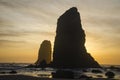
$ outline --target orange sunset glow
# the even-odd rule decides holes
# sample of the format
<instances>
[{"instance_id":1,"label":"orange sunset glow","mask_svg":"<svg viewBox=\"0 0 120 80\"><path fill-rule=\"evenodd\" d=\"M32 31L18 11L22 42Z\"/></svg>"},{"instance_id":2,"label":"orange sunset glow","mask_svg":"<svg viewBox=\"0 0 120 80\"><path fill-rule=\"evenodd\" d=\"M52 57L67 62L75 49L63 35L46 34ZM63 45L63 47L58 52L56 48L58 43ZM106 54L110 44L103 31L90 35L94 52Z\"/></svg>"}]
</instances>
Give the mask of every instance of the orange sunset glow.
<instances>
[{"instance_id":1,"label":"orange sunset glow","mask_svg":"<svg viewBox=\"0 0 120 80\"><path fill-rule=\"evenodd\" d=\"M80 13L82 24L83 29L85 30L86 36L86 46L87 52L91 54L95 59L97 61L101 64L109 64L120 65L120 9L120 1L118 0L90 0L92 1L86 0L35 0L37 1L31 0L0 0L0 63L34 63L37 59L38 55L38 51L43 40L50 40L52 45L52 49L53 49L55 33L56 33L57 20L60 15L64 13L69 8L74 6L78 8L78 10Z\"/></svg>"}]
</instances>

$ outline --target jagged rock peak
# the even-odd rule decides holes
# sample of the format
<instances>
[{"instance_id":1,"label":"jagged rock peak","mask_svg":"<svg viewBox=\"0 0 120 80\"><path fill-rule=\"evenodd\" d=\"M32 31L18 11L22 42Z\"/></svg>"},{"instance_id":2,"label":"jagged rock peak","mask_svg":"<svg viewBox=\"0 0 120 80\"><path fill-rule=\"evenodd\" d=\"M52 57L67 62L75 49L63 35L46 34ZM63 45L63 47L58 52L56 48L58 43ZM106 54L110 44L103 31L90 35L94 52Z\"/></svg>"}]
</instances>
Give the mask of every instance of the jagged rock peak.
<instances>
[{"instance_id":1,"label":"jagged rock peak","mask_svg":"<svg viewBox=\"0 0 120 80\"><path fill-rule=\"evenodd\" d=\"M73 7L71 8L65 12L69 13L76 13L78 11L76 7Z\"/></svg>"},{"instance_id":2,"label":"jagged rock peak","mask_svg":"<svg viewBox=\"0 0 120 80\"><path fill-rule=\"evenodd\" d=\"M96 67L100 67L100 66L89 53L88 54L85 46L85 41L86 41L85 37L85 33L82 27L81 22L80 15L76 7L72 7L60 16L57 22L57 27L55 40L54 44L53 57L53 66L59 68L85 68Z\"/></svg>"},{"instance_id":3,"label":"jagged rock peak","mask_svg":"<svg viewBox=\"0 0 120 80\"><path fill-rule=\"evenodd\" d=\"M83 31L81 23L80 15L76 7L73 7L71 8L61 15L58 19L57 24L57 28L56 32L59 34L57 35L67 33L72 32L70 33L75 33L74 31L78 32ZM64 31L65 30L67 31ZM78 34L76 34L76 35L77 35Z\"/></svg>"},{"instance_id":4,"label":"jagged rock peak","mask_svg":"<svg viewBox=\"0 0 120 80\"><path fill-rule=\"evenodd\" d=\"M60 16L59 21L61 18L66 20L67 19L69 18L71 21L75 16L79 16L79 13L76 7L73 7L71 8L64 13L64 14Z\"/></svg>"}]
</instances>

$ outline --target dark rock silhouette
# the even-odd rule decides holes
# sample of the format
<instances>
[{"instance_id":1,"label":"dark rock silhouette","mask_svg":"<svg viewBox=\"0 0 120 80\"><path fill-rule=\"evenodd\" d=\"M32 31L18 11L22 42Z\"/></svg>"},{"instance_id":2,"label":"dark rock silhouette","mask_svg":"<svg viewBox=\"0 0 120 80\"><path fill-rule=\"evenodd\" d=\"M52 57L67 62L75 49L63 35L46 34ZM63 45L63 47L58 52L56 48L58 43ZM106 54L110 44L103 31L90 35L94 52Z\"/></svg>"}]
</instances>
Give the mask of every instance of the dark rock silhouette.
<instances>
[{"instance_id":1,"label":"dark rock silhouette","mask_svg":"<svg viewBox=\"0 0 120 80\"><path fill-rule=\"evenodd\" d=\"M114 78L115 74L113 72L109 71L105 73L105 77L106 76L109 78Z\"/></svg>"},{"instance_id":2,"label":"dark rock silhouette","mask_svg":"<svg viewBox=\"0 0 120 80\"><path fill-rule=\"evenodd\" d=\"M104 73L100 70L93 70L90 72L95 73L97 74L98 73Z\"/></svg>"},{"instance_id":3,"label":"dark rock silhouette","mask_svg":"<svg viewBox=\"0 0 120 80\"><path fill-rule=\"evenodd\" d=\"M55 38L53 54L53 67L60 68L85 68L96 67L100 67L100 66L89 53L87 53L85 46L85 34L83 29L82 28L80 16L79 11L78 13L77 8L73 7L71 8L64 13L64 14L59 17L57 24L56 36Z\"/></svg>"},{"instance_id":4,"label":"dark rock silhouette","mask_svg":"<svg viewBox=\"0 0 120 80\"><path fill-rule=\"evenodd\" d=\"M40 63L46 62L46 64L49 64L51 61L51 42L47 40L44 40L41 45L38 53L38 60L34 63L39 66L40 65L42 64Z\"/></svg>"},{"instance_id":5,"label":"dark rock silhouette","mask_svg":"<svg viewBox=\"0 0 120 80\"><path fill-rule=\"evenodd\" d=\"M43 60L42 62L41 60L39 67L40 67L44 70L45 67L47 67L47 64L45 60Z\"/></svg>"},{"instance_id":6,"label":"dark rock silhouette","mask_svg":"<svg viewBox=\"0 0 120 80\"><path fill-rule=\"evenodd\" d=\"M17 74L17 71L13 70L8 73L12 74Z\"/></svg>"},{"instance_id":7,"label":"dark rock silhouette","mask_svg":"<svg viewBox=\"0 0 120 80\"><path fill-rule=\"evenodd\" d=\"M55 78L61 78L74 79L74 72L69 70L57 70L56 72L52 72L52 77Z\"/></svg>"}]
</instances>

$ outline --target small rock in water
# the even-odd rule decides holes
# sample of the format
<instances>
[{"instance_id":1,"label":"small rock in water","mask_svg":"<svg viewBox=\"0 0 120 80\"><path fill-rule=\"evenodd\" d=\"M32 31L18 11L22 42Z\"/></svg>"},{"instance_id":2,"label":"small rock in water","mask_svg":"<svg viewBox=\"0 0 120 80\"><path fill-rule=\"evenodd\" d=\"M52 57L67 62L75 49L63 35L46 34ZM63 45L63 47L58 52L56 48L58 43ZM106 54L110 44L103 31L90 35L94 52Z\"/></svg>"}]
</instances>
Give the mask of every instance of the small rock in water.
<instances>
[{"instance_id":1,"label":"small rock in water","mask_svg":"<svg viewBox=\"0 0 120 80\"><path fill-rule=\"evenodd\" d=\"M65 70L57 70L56 72L52 73L52 77L55 78L60 78L73 79L74 77L74 72Z\"/></svg>"},{"instance_id":2,"label":"small rock in water","mask_svg":"<svg viewBox=\"0 0 120 80\"><path fill-rule=\"evenodd\" d=\"M0 72L0 74L5 74L7 72Z\"/></svg>"},{"instance_id":3,"label":"small rock in water","mask_svg":"<svg viewBox=\"0 0 120 80\"><path fill-rule=\"evenodd\" d=\"M12 74L16 74L18 72L14 70L13 70L8 73Z\"/></svg>"},{"instance_id":4,"label":"small rock in water","mask_svg":"<svg viewBox=\"0 0 120 80\"><path fill-rule=\"evenodd\" d=\"M102 73L102 71L98 70L92 70L92 73Z\"/></svg>"},{"instance_id":5,"label":"small rock in water","mask_svg":"<svg viewBox=\"0 0 120 80\"><path fill-rule=\"evenodd\" d=\"M113 72L109 71L105 73L105 77L106 76L109 78L114 78L115 74Z\"/></svg>"}]
</instances>

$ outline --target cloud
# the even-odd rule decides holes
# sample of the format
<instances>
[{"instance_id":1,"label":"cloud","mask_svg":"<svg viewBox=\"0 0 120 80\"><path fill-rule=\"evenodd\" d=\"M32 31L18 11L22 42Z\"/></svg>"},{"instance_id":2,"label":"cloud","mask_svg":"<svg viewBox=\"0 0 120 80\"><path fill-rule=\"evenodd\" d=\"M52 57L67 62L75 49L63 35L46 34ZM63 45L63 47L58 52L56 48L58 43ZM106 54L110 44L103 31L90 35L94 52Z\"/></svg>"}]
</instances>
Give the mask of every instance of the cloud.
<instances>
[{"instance_id":1,"label":"cloud","mask_svg":"<svg viewBox=\"0 0 120 80\"><path fill-rule=\"evenodd\" d=\"M10 33L0 33L0 37L11 36L18 36L18 37L22 35L23 34L16 33L12 33L8 32Z\"/></svg>"},{"instance_id":2,"label":"cloud","mask_svg":"<svg viewBox=\"0 0 120 80\"><path fill-rule=\"evenodd\" d=\"M20 41L8 40L0 40L0 44L5 43L25 43L25 41Z\"/></svg>"},{"instance_id":3,"label":"cloud","mask_svg":"<svg viewBox=\"0 0 120 80\"><path fill-rule=\"evenodd\" d=\"M55 32L51 32L43 31L23 31L19 32L9 31L5 33L0 33L0 37L2 37L2 38L7 37L22 37L27 36L25 37L32 35L38 35L42 36L40 35L45 36L55 36ZM0 38L0 39L1 39L1 38Z\"/></svg>"},{"instance_id":4,"label":"cloud","mask_svg":"<svg viewBox=\"0 0 120 80\"><path fill-rule=\"evenodd\" d=\"M102 52L103 51L109 48L112 50L114 49L114 50L118 49L120 42L120 35L119 37L120 31L120 26L119 28L120 22L120 0L34 0L36 1L30 0L0 0L0 42L1 48L5 46L11 46L9 47L19 44L19 45L23 43L25 46L26 44L24 43L27 43L32 42L33 44L41 42L45 39L49 39L53 42L54 42L53 39L55 37L55 33L57 22L58 17L71 7L76 6L78 9L81 15L83 28L85 29L88 43L92 44L98 44L97 47L97 48L101 48ZM95 49L99 51L99 50L95 48ZM110 52L109 50L106 52Z\"/></svg>"},{"instance_id":5,"label":"cloud","mask_svg":"<svg viewBox=\"0 0 120 80\"><path fill-rule=\"evenodd\" d=\"M36 0L37 1L29 0L1 0L0 3L1 4L0 7L1 11L0 16L1 17L0 24L0 36L19 36L33 34L53 35L55 35L55 34L53 28L50 28L50 26L45 27L43 26L50 25L56 25L57 19L64 11L73 6L77 6L79 10L82 14L81 16L83 16L83 22L84 20L85 24L88 24L88 27L85 28L89 30L89 32L92 32L92 30L96 30L96 33L99 32L97 35L99 35L101 31L104 35L108 35L109 34L114 36L119 34L119 28L120 18L118 13L120 13L119 9L120 5L119 6L120 1L118 0L103 1L105 0L98 1L94 0L89 1L89 0L80 1L76 0L76 1L67 0L63 1L64 0L52 1L46 0L42 1ZM106 4L110 3L109 4L109 5ZM84 18L85 17L87 18Z\"/></svg>"},{"instance_id":6,"label":"cloud","mask_svg":"<svg viewBox=\"0 0 120 80\"><path fill-rule=\"evenodd\" d=\"M10 40L6 39L8 40L0 40L0 46L1 44L0 48L2 49L3 48L7 48L5 47L11 48L19 46L20 48L20 45L23 45L27 43L26 41L22 41L18 40L20 41Z\"/></svg>"}]
</instances>

